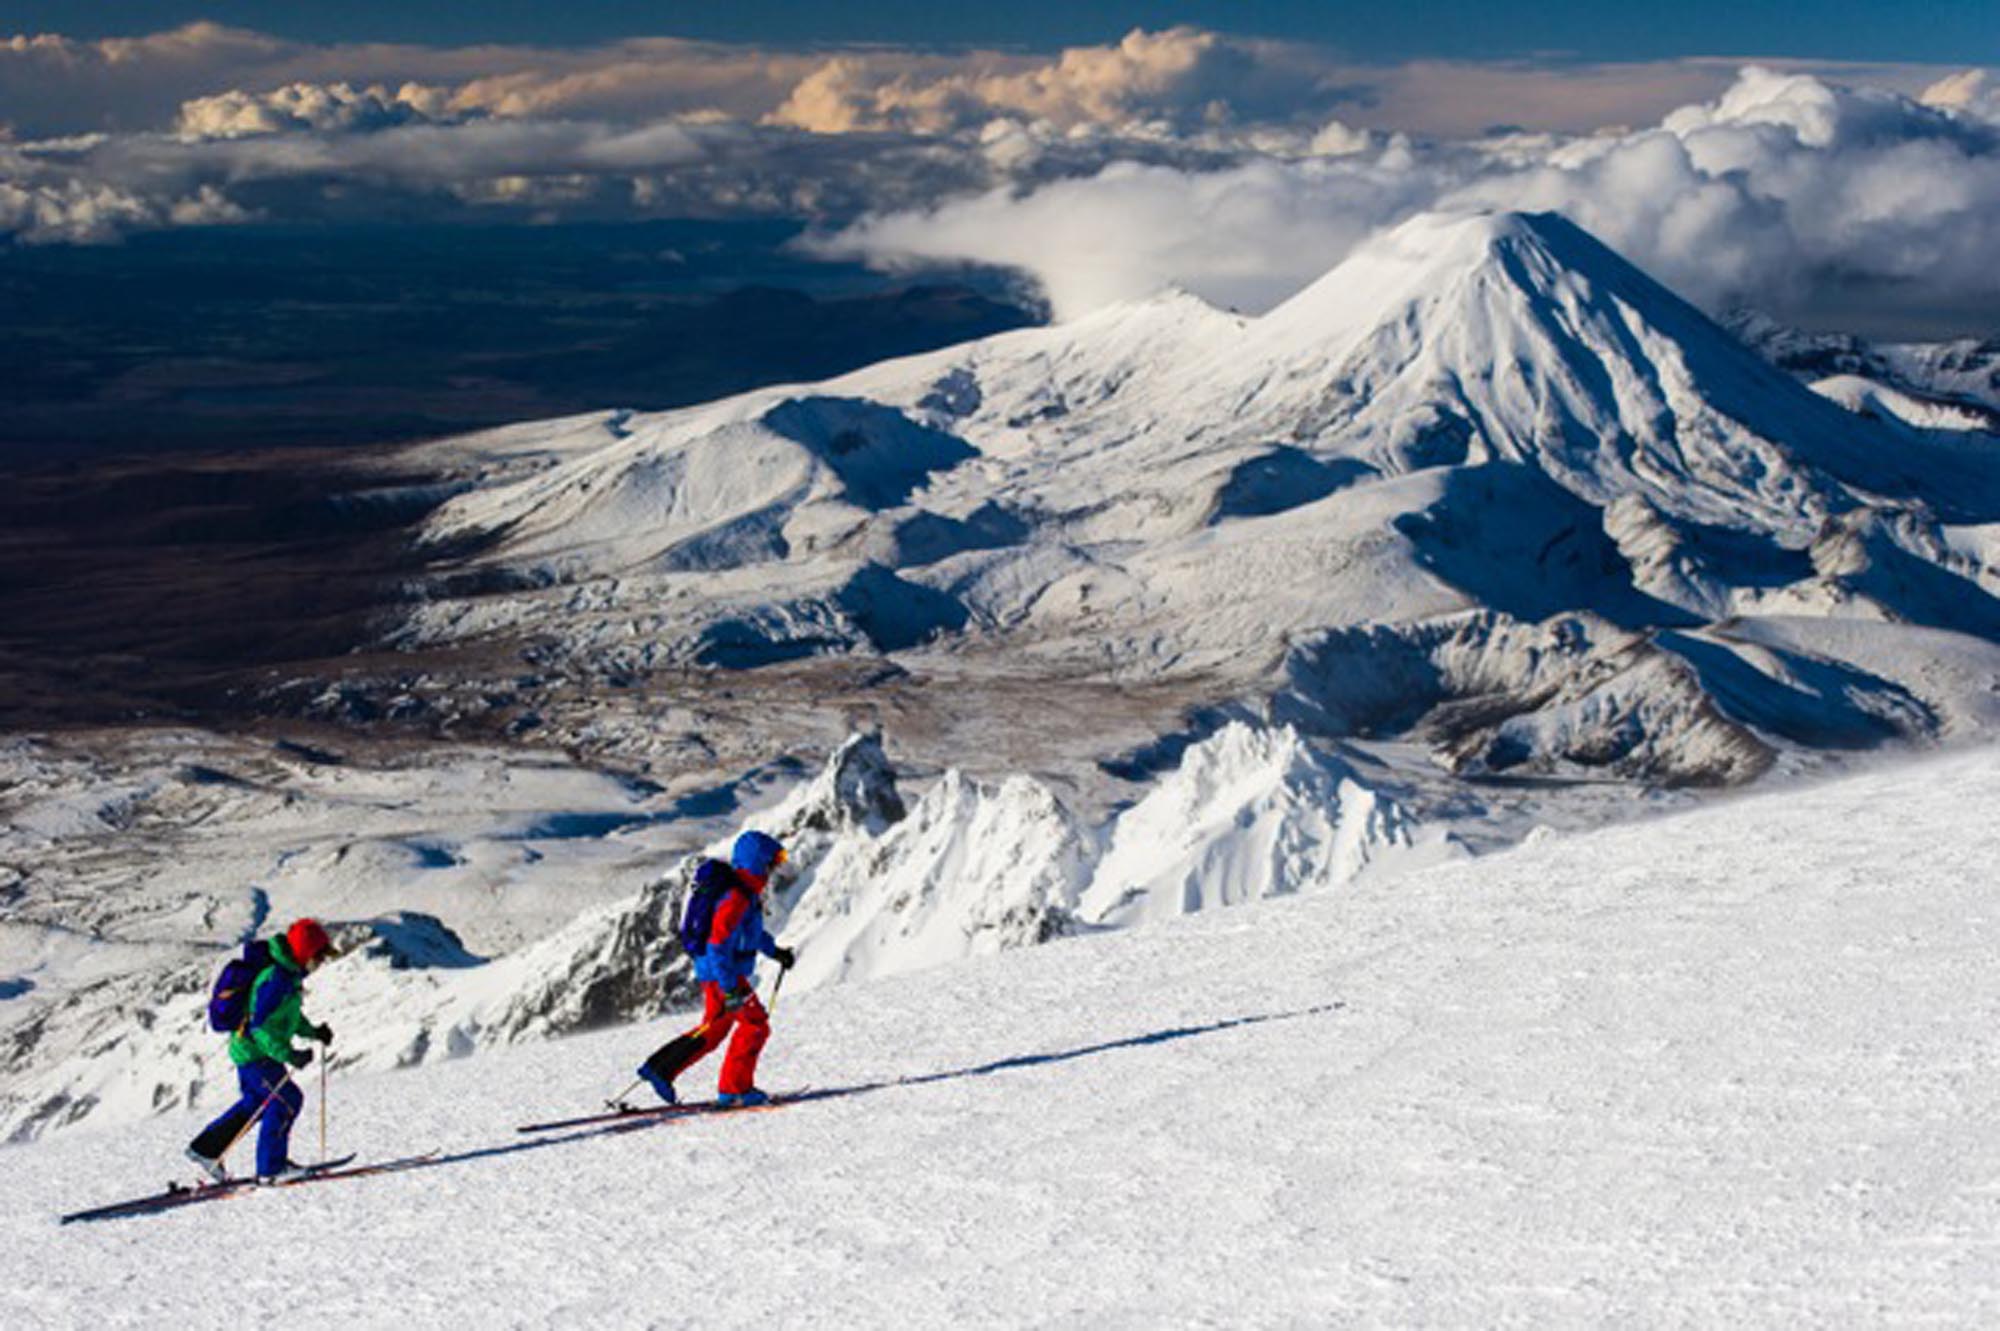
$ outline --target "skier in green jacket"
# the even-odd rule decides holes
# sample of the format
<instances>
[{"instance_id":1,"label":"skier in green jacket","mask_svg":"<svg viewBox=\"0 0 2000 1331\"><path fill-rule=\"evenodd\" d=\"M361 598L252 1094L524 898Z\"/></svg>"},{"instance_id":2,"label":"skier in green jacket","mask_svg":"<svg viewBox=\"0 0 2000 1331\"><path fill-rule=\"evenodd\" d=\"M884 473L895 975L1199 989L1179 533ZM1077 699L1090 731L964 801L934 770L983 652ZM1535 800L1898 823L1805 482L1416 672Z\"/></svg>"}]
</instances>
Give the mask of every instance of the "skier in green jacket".
<instances>
[{"instance_id":1,"label":"skier in green jacket","mask_svg":"<svg viewBox=\"0 0 2000 1331\"><path fill-rule=\"evenodd\" d=\"M187 1157L217 1183L227 1179L220 1157L243 1134L252 1118L261 1118L257 1155L257 1176L267 1180L296 1176L302 1168L288 1159L289 1133L305 1099L292 1074L310 1065L313 1051L294 1048L294 1041L302 1037L330 1044L332 1028L307 1019L302 1008L304 977L332 955L330 941L319 921L303 917L267 944L268 958L252 982L244 1020L231 1036L227 1051L238 1072L240 1099L202 1131L188 1148Z\"/></svg>"}]
</instances>

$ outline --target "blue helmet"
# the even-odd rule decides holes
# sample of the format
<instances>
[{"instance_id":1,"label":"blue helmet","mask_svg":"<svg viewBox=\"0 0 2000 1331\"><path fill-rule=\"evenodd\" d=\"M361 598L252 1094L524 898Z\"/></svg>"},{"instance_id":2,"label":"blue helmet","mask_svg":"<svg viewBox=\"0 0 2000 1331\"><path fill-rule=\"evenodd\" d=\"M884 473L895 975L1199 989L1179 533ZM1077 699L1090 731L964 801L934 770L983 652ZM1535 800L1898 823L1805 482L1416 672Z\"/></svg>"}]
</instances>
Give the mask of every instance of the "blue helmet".
<instances>
[{"instance_id":1,"label":"blue helmet","mask_svg":"<svg viewBox=\"0 0 2000 1331\"><path fill-rule=\"evenodd\" d=\"M746 831L737 838L732 849L731 862L734 869L762 878L768 878L774 869L785 861L785 849L775 838L759 831Z\"/></svg>"}]
</instances>

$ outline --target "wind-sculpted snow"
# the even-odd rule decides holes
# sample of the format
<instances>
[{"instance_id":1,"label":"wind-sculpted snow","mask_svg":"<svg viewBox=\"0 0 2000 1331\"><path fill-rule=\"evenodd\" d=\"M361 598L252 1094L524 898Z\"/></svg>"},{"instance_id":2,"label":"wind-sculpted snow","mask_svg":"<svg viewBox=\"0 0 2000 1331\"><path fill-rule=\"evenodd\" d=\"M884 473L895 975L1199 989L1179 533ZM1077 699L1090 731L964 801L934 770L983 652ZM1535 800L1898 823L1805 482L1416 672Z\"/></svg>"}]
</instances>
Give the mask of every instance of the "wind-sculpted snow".
<instances>
[{"instance_id":1,"label":"wind-sculpted snow","mask_svg":"<svg viewBox=\"0 0 2000 1331\"><path fill-rule=\"evenodd\" d=\"M1266 732L1233 722L1183 752L1177 769L1139 803L1092 828L1044 783L1023 775L992 784L949 770L905 811L877 739L858 735L836 754L820 777L754 823L794 847L791 862L771 892L770 924L801 951L794 988L898 973L1049 940L1086 926L1119 925L1353 882L1384 858L1404 872L1450 851L1441 833L1416 829L1407 815L1346 763L1317 753L1290 727ZM1221 872L1206 891L1182 887Z\"/></svg>"},{"instance_id":2,"label":"wind-sculpted snow","mask_svg":"<svg viewBox=\"0 0 2000 1331\"><path fill-rule=\"evenodd\" d=\"M1378 860L1402 858L1406 869L1418 861L1417 835L1401 808L1369 787L1351 765L1313 752L1291 727L1261 732L1233 722L1208 741L1188 749L1179 768L1118 819L1080 903L1080 916L1092 924L1123 925L1351 883ZM1449 845L1432 836L1421 853L1430 860L1449 853Z\"/></svg>"},{"instance_id":3,"label":"wind-sculpted snow","mask_svg":"<svg viewBox=\"0 0 2000 1331\"><path fill-rule=\"evenodd\" d=\"M799 846L790 875L774 891L773 926L801 951L795 987L893 974L1045 941L1090 926L1120 926L1270 897L1345 886L1385 864L1401 873L1455 852L1437 829L1422 829L1349 764L1319 753L1290 727L1266 731L1234 722L1183 752L1177 768L1139 802L1092 828L1044 783L1022 775L991 784L949 770L901 817L856 818L854 797L832 798L840 769L862 763L869 787L894 794L874 740L852 739L815 784L755 823Z\"/></svg>"},{"instance_id":4,"label":"wind-sculpted snow","mask_svg":"<svg viewBox=\"0 0 2000 1331\"><path fill-rule=\"evenodd\" d=\"M802 952L796 982L800 987L900 972L1042 942L1070 931L1075 898L1093 852L1093 837L1046 787L1025 776L988 787L955 771L946 773L909 811L909 816L877 837L848 837L833 845L787 894L789 908L778 925Z\"/></svg>"}]
</instances>

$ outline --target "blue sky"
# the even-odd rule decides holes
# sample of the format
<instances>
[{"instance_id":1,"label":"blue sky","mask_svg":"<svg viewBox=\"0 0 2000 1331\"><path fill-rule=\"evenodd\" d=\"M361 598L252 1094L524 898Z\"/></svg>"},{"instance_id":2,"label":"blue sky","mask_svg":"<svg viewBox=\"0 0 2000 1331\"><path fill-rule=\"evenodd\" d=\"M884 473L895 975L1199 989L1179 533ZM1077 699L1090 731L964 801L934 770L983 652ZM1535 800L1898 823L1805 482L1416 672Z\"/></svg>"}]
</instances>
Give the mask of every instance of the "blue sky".
<instances>
[{"instance_id":1,"label":"blue sky","mask_svg":"<svg viewBox=\"0 0 2000 1331\"><path fill-rule=\"evenodd\" d=\"M1326 42L1357 58L1391 60L1428 56L1471 58L1564 52L1594 59L1645 59L1689 55L1791 55L1817 58L2000 63L2000 7L1992 0L1756 0L1676 0L1672 3L1592 3L1588 0L1435 0L1422 4L1358 0L1184 0L1176 4L1026 0L975 6L924 0L733 0L729 3L631 0L485 0L475 5L416 0L344 0L340 5L266 0L94 0L18 0L0 6L0 31L53 31L86 38L154 31L202 18L313 41L385 40L448 44L489 41L581 44L634 35L677 35L729 41L983 43L1044 47L1104 40L1127 28L1192 23L1223 31Z\"/></svg>"}]
</instances>

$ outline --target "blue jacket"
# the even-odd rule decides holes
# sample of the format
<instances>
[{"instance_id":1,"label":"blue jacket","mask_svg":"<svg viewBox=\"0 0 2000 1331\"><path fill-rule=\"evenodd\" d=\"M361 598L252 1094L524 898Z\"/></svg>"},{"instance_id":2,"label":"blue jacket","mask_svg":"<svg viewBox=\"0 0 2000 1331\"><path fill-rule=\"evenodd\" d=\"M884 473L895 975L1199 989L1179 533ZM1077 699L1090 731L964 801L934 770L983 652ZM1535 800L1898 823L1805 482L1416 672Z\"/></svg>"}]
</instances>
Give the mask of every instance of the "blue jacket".
<instances>
[{"instance_id":1,"label":"blue jacket","mask_svg":"<svg viewBox=\"0 0 2000 1331\"><path fill-rule=\"evenodd\" d=\"M695 975L698 981L718 983L727 991L734 990L743 982L753 980L757 953L775 957L776 941L765 927L760 894L745 886L731 891L717 904L709 945L695 963Z\"/></svg>"}]
</instances>

